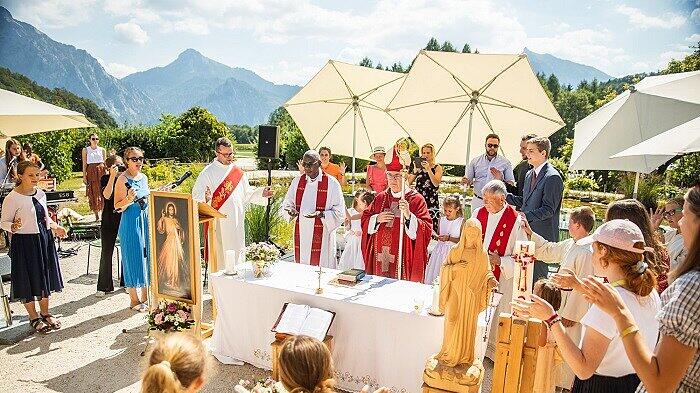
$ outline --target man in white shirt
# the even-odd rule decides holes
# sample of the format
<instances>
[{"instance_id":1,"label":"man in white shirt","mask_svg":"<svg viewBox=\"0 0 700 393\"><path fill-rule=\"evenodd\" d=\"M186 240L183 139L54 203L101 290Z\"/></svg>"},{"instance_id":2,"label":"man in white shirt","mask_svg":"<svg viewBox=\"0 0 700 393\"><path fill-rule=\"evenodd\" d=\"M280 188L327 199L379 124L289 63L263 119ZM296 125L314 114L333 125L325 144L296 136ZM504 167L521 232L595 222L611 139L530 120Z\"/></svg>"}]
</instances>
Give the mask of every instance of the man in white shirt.
<instances>
[{"instance_id":1,"label":"man in white shirt","mask_svg":"<svg viewBox=\"0 0 700 393\"><path fill-rule=\"evenodd\" d=\"M489 134L486 138L485 147L486 149L485 154L478 156L471 160L464 176L462 180L462 184L468 185L473 185L474 195L471 201L471 212L484 205L483 198L481 191L484 185L497 177L502 178L504 182L514 185L515 181L511 162L504 157L497 154L500 144L500 137L496 134Z\"/></svg>"},{"instance_id":2,"label":"man in white shirt","mask_svg":"<svg viewBox=\"0 0 700 393\"><path fill-rule=\"evenodd\" d=\"M345 206L341 186L335 178L324 173L320 170L321 162L319 153L314 150L309 150L304 155L301 162L304 172L296 177L291 184L280 208L282 216L288 221L296 219L294 235L295 253L295 259L297 263L310 264L316 266L320 265L324 267L335 268L337 263L336 254L336 229L343 224L345 217Z\"/></svg>"},{"instance_id":3,"label":"man in white shirt","mask_svg":"<svg viewBox=\"0 0 700 393\"><path fill-rule=\"evenodd\" d=\"M192 191L193 200L209 204L217 210L226 215L225 218L217 219L217 239L215 239L217 260L220 268L223 264L228 264L227 271L232 269L237 264L245 262L245 205L250 202L261 205L267 204L267 199L273 195L269 188L263 188L251 187L247 177L243 171L233 163L233 151L231 141L226 138L219 138L215 145L216 158L202 170L194 184ZM225 260L226 250L234 251L233 260L229 261Z\"/></svg>"},{"instance_id":4,"label":"man in white shirt","mask_svg":"<svg viewBox=\"0 0 700 393\"><path fill-rule=\"evenodd\" d=\"M664 206L659 208L656 212L651 212L651 219L653 228L656 229L660 228L661 221L664 219L668 222L670 229L663 231L664 237L664 242L668 251L670 259L670 269L672 270L680 264L684 260L687 253L684 247L683 240L678 222L683 217L682 212L684 201L683 197L677 197L667 202Z\"/></svg>"},{"instance_id":5,"label":"man in white shirt","mask_svg":"<svg viewBox=\"0 0 700 393\"><path fill-rule=\"evenodd\" d=\"M503 295L497 309L492 318L486 355L494 360L497 335L498 317L499 313L510 313L510 304L513 294L513 280L515 264L513 253L516 240L528 240L522 226L522 219L511 205L506 204L506 186L501 180L491 180L482 189L484 205L472 212L472 217L477 219L482 223L483 245L487 248L491 265L499 284L498 289ZM532 288L532 283L529 283L528 288Z\"/></svg>"}]
</instances>

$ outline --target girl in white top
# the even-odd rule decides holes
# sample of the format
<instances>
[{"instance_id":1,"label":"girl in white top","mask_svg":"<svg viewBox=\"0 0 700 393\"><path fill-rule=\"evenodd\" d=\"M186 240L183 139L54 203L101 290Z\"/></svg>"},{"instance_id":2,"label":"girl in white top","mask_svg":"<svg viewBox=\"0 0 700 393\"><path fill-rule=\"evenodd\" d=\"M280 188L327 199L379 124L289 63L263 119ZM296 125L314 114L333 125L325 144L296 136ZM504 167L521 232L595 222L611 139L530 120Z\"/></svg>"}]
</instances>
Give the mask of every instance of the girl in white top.
<instances>
[{"instance_id":1,"label":"girl in white top","mask_svg":"<svg viewBox=\"0 0 700 393\"><path fill-rule=\"evenodd\" d=\"M83 180L86 186L86 193L91 211L95 214L96 221L100 221L100 213L104 206L104 200L100 183L101 177L107 172L104 163L107 155L104 148L98 146L99 140L98 134L90 134L89 144L82 152L82 158Z\"/></svg>"},{"instance_id":2,"label":"girl in white top","mask_svg":"<svg viewBox=\"0 0 700 393\"><path fill-rule=\"evenodd\" d=\"M655 345L659 330L659 324L654 318L661 306L660 298L655 289L656 283L655 275L648 267L645 255L653 250L645 246L643 233L632 221L615 219L604 223L592 235L580 240L579 244L593 244L593 264L596 275L604 277L613 285L638 323L639 330L618 332L615 321L597 306L592 306L582 320L583 336L579 347L567 336L561 320L550 304L535 295L531 295L531 301L516 299L512 304L515 311L525 316L529 315L542 320L548 325L564 359L576 375L571 393L588 392L631 393L635 391L640 381L626 355L621 339L636 331L651 348ZM580 291L583 283L572 275L566 285Z\"/></svg>"},{"instance_id":3,"label":"girl in white top","mask_svg":"<svg viewBox=\"0 0 700 393\"><path fill-rule=\"evenodd\" d=\"M63 287L61 272L53 236L66 237L65 229L53 221L48 214L45 193L37 187L40 174L39 166L30 161L21 161L17 167L17 186L8 194L3 203L0 219L0 228L12 234L9 255L11 259L11 300L21 301L28 312L30 324L37 332L46 333L60 328L60 322L49 313L49 295L53 292L60 292ZM36 312L36 302L39 302L40 312Z\"/></svg>"},{"instance_id":4,"label":"girl in white top","mask_svg":"<svg viewBox=\"0 0 700 393\"><path fill-rule=\"evenodd\" d=\"M426 269L424 279L425 284L432 284L438 276L442 265L449 251L453 245L459 242L463 220L463 213L460 200L456 196L450 195L443 200L443 215L439 221L439 232L437 236L432 237L438 241L430 256Z\"/></svg>"},{"instance_id":5,"label":"girl in white top","mask_svg":"<svg viewBox=\"0 0 700 393\"><path fill-rule=\"evenodd\" d=\"M354 268L364 270L365 266L361 246L362 235L361 218L364 211L370 205L374 199L374 193L366 190L360 190L356 192L353 202L353 207L347 210L348 221L346 219L346 228L349 220L349 228L346 229L345 246L337 269L345 270Z\"/></svg>"}]
</instances>

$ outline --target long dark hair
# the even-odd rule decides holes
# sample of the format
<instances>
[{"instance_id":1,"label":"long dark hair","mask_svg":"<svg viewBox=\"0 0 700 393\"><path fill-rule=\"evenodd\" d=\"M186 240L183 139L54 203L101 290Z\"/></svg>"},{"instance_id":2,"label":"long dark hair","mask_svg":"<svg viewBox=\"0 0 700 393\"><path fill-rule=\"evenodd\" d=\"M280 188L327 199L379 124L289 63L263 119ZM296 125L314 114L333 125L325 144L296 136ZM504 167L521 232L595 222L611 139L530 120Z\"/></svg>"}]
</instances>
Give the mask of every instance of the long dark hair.
<instances>
[{"instance_id":1,"label":"long dark hair","mask_svg":"<svg viewBox=\"0 0 700 393\"><path fill-rule=\"evenodd\" d=\"M16 144L20 147L20 151L21 150L21 146L18 140L14 139L15 138L11 138L6 141L5 150L5 164L9 164L13 157L11 151L10 151L12 146ZM22 155L20 152L20 156ZM19 161L19 156L18 159Z\"/></svg>"},{"instance_id":2,"label":"long dark hair","mask_svg":"<svg viewBox=\"0 0 700 393\"><path fill-rule=\"evenodd\" d=\"M694 270L700 270L700 231L696 231L695 235L684 260L670 273L672 281L684 274ZM684 198L688 205L690 213L694 214L696 220L700 219L700 185L696 185L688 190Z\"/></svg>"},{"instance_id":3,"label":"long dark hair","mask_svg":"<svg viewBox=\"0 0 700 393\"><path fill-rule=\"evenodd\" d=\"M654 230L652 230L650 217L648 212L642 203L635 199L625 199L611 203L606 211L605 220L608 221L615 219L626 219L637 225L640 229L644 237L645 245L654 249L653 253L647 252L644 254L649 265L656 274L658 275L667 273L668 266L664 266L663 255L667 254L667 250Z\"/></svg>"}]
</instances>

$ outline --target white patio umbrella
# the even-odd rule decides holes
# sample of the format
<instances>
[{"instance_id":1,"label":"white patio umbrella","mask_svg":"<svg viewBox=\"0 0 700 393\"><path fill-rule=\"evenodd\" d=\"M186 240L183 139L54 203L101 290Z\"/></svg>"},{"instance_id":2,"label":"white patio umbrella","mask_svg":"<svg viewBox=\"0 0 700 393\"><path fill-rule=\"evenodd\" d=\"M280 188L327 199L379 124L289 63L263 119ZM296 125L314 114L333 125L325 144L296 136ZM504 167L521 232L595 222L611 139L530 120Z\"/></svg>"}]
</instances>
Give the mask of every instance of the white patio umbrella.
<instances>
[{"instance_id":1,"label":"white patio umbrella","mask_svg":"<svg viewBox=\"0 0 700 393\"><path fill-rule=\"evenodd\" d=\"M635 195L638 185L639 173L650 173L676 154L668 154L640 155L612 157L621 151L700 116L700 71L647 77L583 119L575 124L574 144L569 168L573 170L616 170L637 172L637 178L635 182Z\"/></svg>"},{"instance_id":2,"label":"white patio umbrella","mask_svg":"<svg viewBox=\"0 0 700 393\"><path fill-rule=\"evenodd\" d=\"M688 122L680 125L646 140L638 144L624 150L610 157L612 158L634 156L654 156L658 155L667 156L672 156L685 154L700 151L700 116Z\"/></svg>"},{"instance_id":3,"label":"white patio umbrella","mask_svg":"<svg viewBox=\"0 0 700 393\"><path fill-rule=\"evenodd\" d=\"M0 132L8 137L53 130L57 130L73 128L97 127L86 119L83 114L56 106L48 103L5 90L0 89Z\"/></svg>"},{"instance_id":4,"label":"white patio umbrella","mask_svg":"<svg viewBox=\"0 0 700 393\"><path fill-rule=\"evenodd\" d=\"M500 136L502 153L512 161L520 161L518 150L522 135L533 132L541 136L548 136L565 125L546 94L525 55L475 54L426 51L422 49L415 59L409 73L397 95L390 103L388 110L408 131L418 144L432 143L436 149L436 161L449 164L468 164L473 157L484 153L485 137L492 132Z\"/></svg>"},{"instance_id":5,"label":"white patio umbrella","mask_svg":"<svg viewBox=\"0 0 700 393\"><path fill-rule=\"evenodd\" d=\"M352 168L354 185L356 164L355 157L369 158L374 147L382 146L388 149L399 139L408 136L407 132L384 110L395 95L406 74L380 70L331 60L296 94L284 104L311 148L317 149L322 146L329 147L334 153L353 157Z\"/></svg>"}]
</instances>

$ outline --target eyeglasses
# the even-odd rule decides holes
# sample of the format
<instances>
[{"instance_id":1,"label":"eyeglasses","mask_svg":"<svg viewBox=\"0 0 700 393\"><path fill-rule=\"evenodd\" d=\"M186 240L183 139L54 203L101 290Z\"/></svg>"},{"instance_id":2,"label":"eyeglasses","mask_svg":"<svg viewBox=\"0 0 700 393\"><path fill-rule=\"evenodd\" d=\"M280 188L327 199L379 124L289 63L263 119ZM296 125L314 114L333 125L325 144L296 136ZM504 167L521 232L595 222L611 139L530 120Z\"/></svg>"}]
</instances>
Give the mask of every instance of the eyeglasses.
<instances>
[{"instance_id":1,"label":"eyeglasses","mask_svg":"<svg viewBox=\"0 0 700 393\"><path fill-rule=\"evenodd\" d=\"M674 209L662 212L662 216L665 218L666 218L670 217L678 213L682 212L682 208L676 208Z\"/></svg>"},{"instance_id":2,"label":"eyeglasses","mask_svg":"<svg viewBox=\"0 0 700 393\"><path fill-rule=\"evenodd\" d=\"M315 161L312 162L302 161L302 166L306 168L310 168L317 164L319 162Z\"/></svg>"},{"instance_id":3,"label":"eyeglasses","mask_svg":"<svg viewBox=\"0 0 700 393\"><path fill-rule=\"evenodd\" d=\"M496 150L499 146L499 144L487 144L487 147L490 148L496 148Z\"/></svg>"},{"instance_id":4,"label":"eyeglasses","mask_svg":"<svg viewBox=\"0 0 700 393\"><path fill-rule=\"evenodd\" d=\"M144 161L144 157L142 156L133 156L135 157L131 157L127 158L127 160L135 163L138 162L142 162Z\"/></svg>"},{"instance_id":5,"label":"eyeglasses","mask_svg":"<svg viewBox=\"0 0 700 393\"><path fill-rule=\"evenodd\" d=\"M232 156L234 153L232 152L228 153L224 153L217 151L216 152L216 153L228 158Z\"/></svg>"}]
</instances>

